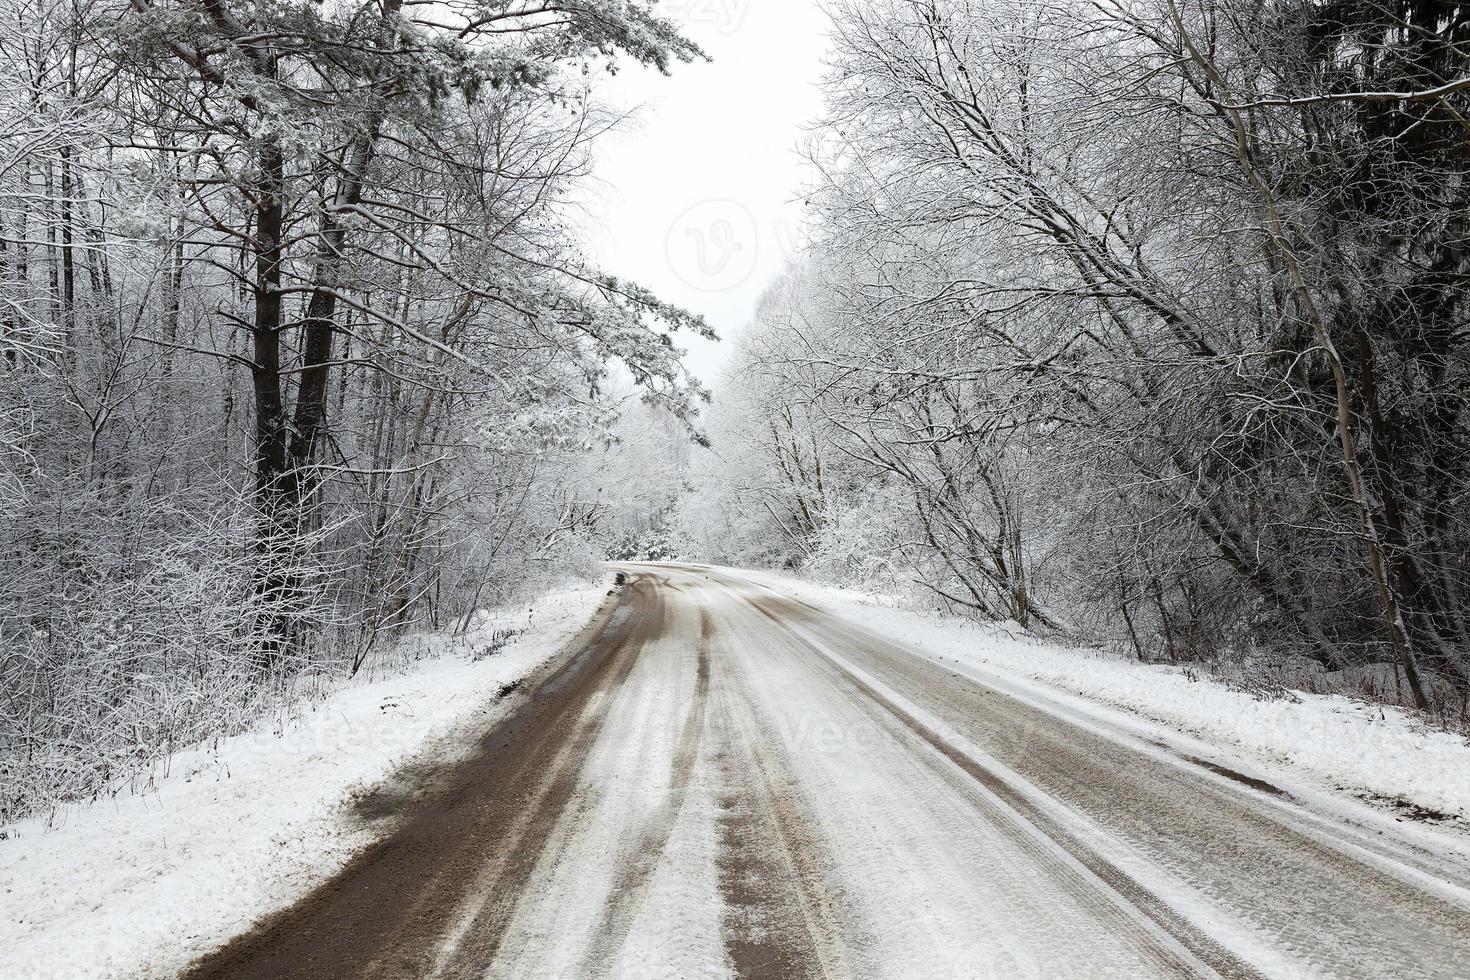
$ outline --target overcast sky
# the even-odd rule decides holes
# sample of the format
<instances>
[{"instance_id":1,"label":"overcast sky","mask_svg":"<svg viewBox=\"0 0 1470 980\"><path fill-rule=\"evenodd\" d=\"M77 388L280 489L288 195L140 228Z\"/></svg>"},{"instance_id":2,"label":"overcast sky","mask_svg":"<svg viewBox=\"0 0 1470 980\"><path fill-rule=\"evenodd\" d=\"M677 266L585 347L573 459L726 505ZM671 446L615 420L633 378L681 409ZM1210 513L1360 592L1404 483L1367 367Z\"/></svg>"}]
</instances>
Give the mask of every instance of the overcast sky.
<instances>
[{"instance_id":1,"label":"overcast sky","mask_svg":"<svg viewBox=\"0 0 1470 980\"><path fill-rule=\"evenodd\" d=\"M686 26L686 33L712 55L711 63L674 66L671 77L629 68L603 86L604 97L620 108L639 108L636 120L600 145L591 212L590 246L598 263L608 271L648 286L664 299L706 316L722 337L730 337L749 320L757 300L793 250L799 234L801 209L795 198L806 177L798 152L807 125L819 114L821 102L817 87L825 44L826 19L813 0L664 0L656 9ZM714 380L726 346L688 340L690 366L708 383Z\"/></svg>"}]
</instances>

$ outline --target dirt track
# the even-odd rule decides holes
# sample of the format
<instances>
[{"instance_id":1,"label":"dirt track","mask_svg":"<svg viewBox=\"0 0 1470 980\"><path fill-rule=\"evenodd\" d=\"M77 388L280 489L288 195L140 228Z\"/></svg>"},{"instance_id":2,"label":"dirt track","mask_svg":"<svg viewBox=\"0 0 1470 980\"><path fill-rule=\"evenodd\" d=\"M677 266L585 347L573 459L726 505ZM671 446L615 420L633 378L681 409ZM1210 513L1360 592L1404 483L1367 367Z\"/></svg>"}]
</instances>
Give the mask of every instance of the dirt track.
<instances>
[{"instance_id":1,"label":"dirt track","mask_svg":"<svg viewBox=\"0 0 1470 980\"><path fill-rule=\"evenodd\" d=\"M362 818L392 821L393 831L316 892L195 966L196 977L741 976L1459 976L1470 959L1470 906L1461 887L1438 881L1435 863L1299 809L1272 786L1184 759L1165 759L968 680L803 604L737 578L687 566L648 566L632 573L620 596L567 653L524 685L512 714L463 763L422 777L426 793L387 790L362 804Z\"/></svg>"}]
</instances>

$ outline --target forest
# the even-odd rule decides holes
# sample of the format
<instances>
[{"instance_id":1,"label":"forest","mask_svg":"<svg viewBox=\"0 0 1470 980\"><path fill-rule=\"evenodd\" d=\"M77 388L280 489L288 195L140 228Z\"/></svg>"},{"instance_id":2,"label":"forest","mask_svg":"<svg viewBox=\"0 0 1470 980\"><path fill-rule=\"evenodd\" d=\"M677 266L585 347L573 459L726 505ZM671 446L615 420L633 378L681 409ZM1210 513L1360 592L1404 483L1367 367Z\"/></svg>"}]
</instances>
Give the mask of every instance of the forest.
<instances>
[{"instance_id":1,"label":"forest","mask_svg":"<svg viewBox=\"0 0 1470 980\"><path fill-rule=\"evenodd\" d=\"M672 558L794 570L838 582L907 590L948 611L1151 661L1220 666L1264 695L1310 685L1391 702L1464 726L1470 677L1470 8L1433 0L833 0L822 117L807 135L803 246L735 337L711 394L681 358L681 338L715 336L707 320L588 260L576 214L601 142L623 122L598 93L619 65L670 73L706 55L654 6L622 1L4 0L0 34L0 817L90 796L174 750L249 725L263 710L401 653L405 635L464 629L476 609L517 599L609 558Z\"/></svg>"},{"instance_id":2,"label":"forest","mask_svg":"<svg viewBox=\"0 0 1470 980\"><path fill-rule=\"evenodd\" d=\"M623 62L663 71L704 56L665 19L625 2L444 4L99 0L7 0L0 16L0 667L0 815L90 795L175 748L242 728L265 707L357 670L407 629L449 629L478 606L532 592L556 570L590 567L625 500L597 476L622 416L643 411L686 431L705 393L679 361L674 334L710 334L704 321L595 266L582 254L571 207L599 139L620 121L597 100L597 81Z\"/></svg>"},{"instance_id":3,"label":"forest","mask_svg":"<svg viewBox=\"0 0 1470 980\"><path fill-rule=\"evenodd\" d=\"M741 336L709 425L716 453L699 459L682 519L695 552L731 563L800 566L838 580L908 583L945 608L1047 634L1118 645L1147 660L1221 664L1264 692L1306 684L1410 705L1464 725L1470 686L1470 239L1470 11L1463 4L1388 0L1104 0L1078 4L896 0L836 3L824 115L807 148L818 178L807 192L808 242Z\"/></svg>"}]
</instances>

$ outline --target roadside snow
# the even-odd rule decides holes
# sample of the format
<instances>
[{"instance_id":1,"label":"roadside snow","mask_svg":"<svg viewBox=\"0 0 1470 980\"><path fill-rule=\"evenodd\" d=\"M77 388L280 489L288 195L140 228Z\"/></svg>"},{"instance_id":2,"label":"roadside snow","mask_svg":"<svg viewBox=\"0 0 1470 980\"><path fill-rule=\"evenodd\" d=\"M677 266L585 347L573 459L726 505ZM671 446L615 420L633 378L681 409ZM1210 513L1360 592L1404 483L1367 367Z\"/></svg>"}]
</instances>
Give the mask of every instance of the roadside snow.
<instances>
[{"instance_id":1,"label":"roadside snow","mask_svg":"<svg viewBox=\"0 0 1470 980\"><path fill-rule=\"evenodd\" d=\"M1061 647L1000 626L898 607L897 600L775 573L730 569L733 573L809 602L985 682L1026 698L1031 692L1117 725L1123 719L1099 705L1122 709L1137 719L1247 753L1251 759L1308 780L1317 789L1345 793L1382 805L1408 804L1450 817L1458 828L1470 831L1470 745L1464 737L1423 726L1405 712L1336 696L1294 692L1297 699L1263 699L1176 667L1141 663L1104 650Z\"/></svg>"},{"instance_id":2,"label":"roadside snow","mask_svg":"<svg viewBox=\"0 0 1470 980\"><path fill-rule=\"evenodd\" d=\"M530 607L496 611L471 630L469 649L484 648L496 629L526 629L498 652L479 660L448 655L421 662L401 676L346 684L299 720L281 726L266 724L249 733L174 756L167 774L148 795L122 797L69 811L56 829L38 818L8 827L0 851L0 971L7 977L63 978L173 974L193 958L247 927L257 916L293 902L370 842L375 834L347 814L352 799L410 759L454 751L457 731L482 728L502 709L494 704L504 684L518 680L552 656L590 617L606 593L606 585L584 585L549 594Z\"/></svg>"}]
</instances>

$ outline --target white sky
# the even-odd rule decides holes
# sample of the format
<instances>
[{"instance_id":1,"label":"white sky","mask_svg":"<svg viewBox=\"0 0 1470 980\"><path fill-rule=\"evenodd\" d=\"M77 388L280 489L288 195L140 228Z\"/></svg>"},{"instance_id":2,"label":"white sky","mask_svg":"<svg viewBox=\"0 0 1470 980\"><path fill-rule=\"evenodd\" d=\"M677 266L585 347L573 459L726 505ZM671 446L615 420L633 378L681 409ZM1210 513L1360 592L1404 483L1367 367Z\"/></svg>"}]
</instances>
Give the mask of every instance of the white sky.
<instances>
[{"instance_id":1,"label":"white sky","mask_svg":"<svg viewBox=\"0 0 1470 980\"><path fill-rule=\"evenodd\" d=\"M730 338L751 318L757 299L795 249L802 217L796 194L807 179L797 150L822 106L816 83L821 75L827 21L814 0L664 0L654 9L674 20L713 58L712 62L673 66L671 77L629 67L599 87L602 96L618 108L638 109L636 120L601 144L591 204L590 252L604 270L647 286L663 299L705 316L722 338ZM713 381L728 346L685 337L689 365L707 384Z\"/></svg>"}]
</instances>

